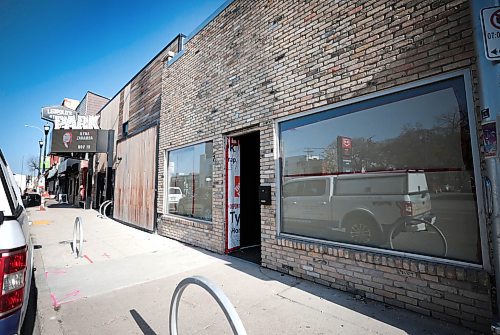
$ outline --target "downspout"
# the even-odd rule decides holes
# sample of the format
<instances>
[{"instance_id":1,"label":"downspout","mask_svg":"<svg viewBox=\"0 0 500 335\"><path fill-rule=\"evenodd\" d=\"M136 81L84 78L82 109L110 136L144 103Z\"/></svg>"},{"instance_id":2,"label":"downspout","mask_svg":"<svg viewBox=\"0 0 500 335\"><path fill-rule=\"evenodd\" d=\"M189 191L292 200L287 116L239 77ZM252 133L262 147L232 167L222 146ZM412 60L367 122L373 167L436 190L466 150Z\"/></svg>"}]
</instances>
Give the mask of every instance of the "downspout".
<instances>
[{"instance_id":1,"label":"downspout","mask_svg":"<svg viewBox=\"0 0 500 335\"><path fill-rule=\"evenodd\" d=\"M481 126L496 121L500 112L500 63L496 61L487 60L485 53L484 38L482 26L481 11L484 8L500 6L500 0L486 0L482 1L474 0L470 0L471 14L471 19L474 32L473 34L476 52L479 82L479 89L480 107L481 111L489 110L489 113L481 113ZM485 211L491 225L493 254L492 265L494 270L496 291L496 307L494 311L494 319L491 328L494 334L500 334L500 316L499 312L500 302L500 209L499 167L500 169L498 150L496 156L485 158L484 185L485 190L489 190L486 194L485 204L489 204L491 206L486 205Z\"/></svg>"}]
</instances>

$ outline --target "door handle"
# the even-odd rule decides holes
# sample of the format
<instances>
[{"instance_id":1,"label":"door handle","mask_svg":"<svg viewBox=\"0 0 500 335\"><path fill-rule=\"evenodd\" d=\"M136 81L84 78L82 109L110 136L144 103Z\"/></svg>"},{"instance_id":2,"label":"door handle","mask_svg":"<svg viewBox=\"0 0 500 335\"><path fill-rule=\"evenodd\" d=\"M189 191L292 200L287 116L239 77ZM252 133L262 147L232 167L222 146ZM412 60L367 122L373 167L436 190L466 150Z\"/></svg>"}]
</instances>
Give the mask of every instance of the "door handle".
<instances>
[{"instance_id":1,"label":"door handle","mask_svg":"<svg viewBox=\"0 0 500 335\"><path fill-rule=\"evenodd\" d=\"M323 200L322 204L325 205L328 203L324 201Z\"/></svg>"},{"instance_id":2,"label":"door handle","mask_svg":"<svg viewBox=\"0 0 500 335\"><path fill-rule=\"evenodd\" d=\"M294 205L298 203L295 201L292 202Z\"/></svg>"}]
</instances>

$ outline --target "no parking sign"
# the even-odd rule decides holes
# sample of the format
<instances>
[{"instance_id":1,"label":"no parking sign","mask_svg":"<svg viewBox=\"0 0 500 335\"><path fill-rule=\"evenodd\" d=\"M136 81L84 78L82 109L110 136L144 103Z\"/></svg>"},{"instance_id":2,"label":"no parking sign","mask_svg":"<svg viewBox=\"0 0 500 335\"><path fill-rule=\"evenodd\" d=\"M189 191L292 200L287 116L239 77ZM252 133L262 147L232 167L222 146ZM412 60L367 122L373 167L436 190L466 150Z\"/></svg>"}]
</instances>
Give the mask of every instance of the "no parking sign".
<instances>
[{"instance_id":1,"label":"no parking sign","mask_svg":"<svg viewBox=\"0 0 500 335\"><path fill-rule=\"evenodd\" d=\"M482 27L483 29L486 58L490 60L500 60L500 7L491 7L489 8L485 8L481 10Z\"/></svg>"}]
</instances>

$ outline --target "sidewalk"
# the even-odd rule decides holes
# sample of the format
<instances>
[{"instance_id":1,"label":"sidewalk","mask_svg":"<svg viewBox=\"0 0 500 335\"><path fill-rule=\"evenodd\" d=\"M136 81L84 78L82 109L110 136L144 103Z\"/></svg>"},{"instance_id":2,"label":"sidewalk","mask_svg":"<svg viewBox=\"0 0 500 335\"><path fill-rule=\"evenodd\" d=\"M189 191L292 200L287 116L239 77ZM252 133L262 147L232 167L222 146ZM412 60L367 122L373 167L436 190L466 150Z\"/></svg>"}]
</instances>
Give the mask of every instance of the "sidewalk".
<instances>
[{"instance_id":1,"label":"sidewalk","mask_svg":"<svg viewBox=\"0 0 500 335\"><path fill-rule=\"evenodd\" d=\"M113 221L98 218L96 211L48 205L46 212L30 209L32 238L42 248L35 250L36 281L38 289L38 316L42 334L169 334L168 323L170 303L174 289L182 279L195 275L204 276L221 288L235 307L248 334L471 334L468 330L377 302L360 300L352 295L266 269L254 264L228 256L215 254L156 235L140 231ZM207 292L196 286L189 286L183 294L179 311L179 334L232 334L230 327L217 303ZM78 215L83 219L84 244L82 249L84 257L76 259L70 252L74 221Z\"/></svg>"}]
</instances>

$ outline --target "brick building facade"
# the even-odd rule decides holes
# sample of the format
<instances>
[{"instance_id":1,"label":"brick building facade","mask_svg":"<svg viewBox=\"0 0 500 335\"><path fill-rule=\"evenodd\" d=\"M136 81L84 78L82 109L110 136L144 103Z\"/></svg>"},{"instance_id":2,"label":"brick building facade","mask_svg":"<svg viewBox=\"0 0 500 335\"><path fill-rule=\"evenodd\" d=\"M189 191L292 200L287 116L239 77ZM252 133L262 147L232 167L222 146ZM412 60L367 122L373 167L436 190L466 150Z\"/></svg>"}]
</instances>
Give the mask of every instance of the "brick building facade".
<instances>
[{"instance_id":1,"label":"brick building facade","mask_svg":"<svg viewBox=\"0 0 500 335\"><path fill-rule=\"evenodd\" d=\"M221 253L229 251L228 177L233 138L241 144L241 174L251 175L257 169L257 181L243 199L243 183L241 187L241 243L244 239L244 225L258 227L262 266L420 313L481 330L487 329L492 315L491 272L486 221L481 211L480 185L472 181L480 176L475 114L475 58L470 11L467 1L263 1L237 0L228 3L195 34L187 38L182 52L164 67L159 136L158 231L162 235ZM386 244L374 245L352 242L306 231L302 225L295 230L283 224L287 215L285 186L295 179L304 182L310 177L328 175L340 176L355 171L398 170L405 168L424 169L435 208L446 202L458 207L456 200L474 209L461 216L473 242L446 230L448 251L440 256L428 250L417 251L395 246ZM342 164L338 157L327 162L330 145L313 146L325 133L316 133L322 122L336 121L354 134L350 137L339 131L336 138L352 140L359 154L362 142L374 146L378 134L391 132L384 125L398 122L382 111L390 104L407 103L426 95L434 104L450 92L456 94L449 104L455 106L461 119L453 124L459 130L446 138L444 125L427 126L433 116L419 121L412 116L426 111L425 104L394 109L414 122L414 126L403 126L393 139L379 137L376 147L386 156L391 142L401 158L412 148L398 149L403 138L411 145L422 141L424 151L443 137L462 145L460 160L447 156L452 145L439 151L443 161L463 161L463 165L440 166L429 157L414 154L426 162L422 167L412 156L404 163L388 162L385 167L374 158L361 160L358 170L355 154L349 152ZM255 204L259 185L271 187L271 205ZM356 122L348 120L362 114L353 111L378 109L379 113ZM197 205L199 187L209 191L209 205ZM375 136L366 130L366 138L355 134L372 126ZM170 198L175 190L189 200ZM470 249L467 255L453 250ZM292 153L294 147L300 148L298 155ZM429 149L429 156L437 155Z\"/></svg>"}]
</instances>

